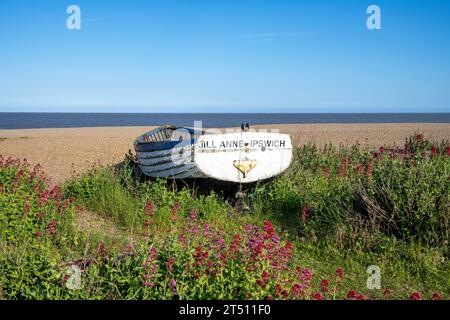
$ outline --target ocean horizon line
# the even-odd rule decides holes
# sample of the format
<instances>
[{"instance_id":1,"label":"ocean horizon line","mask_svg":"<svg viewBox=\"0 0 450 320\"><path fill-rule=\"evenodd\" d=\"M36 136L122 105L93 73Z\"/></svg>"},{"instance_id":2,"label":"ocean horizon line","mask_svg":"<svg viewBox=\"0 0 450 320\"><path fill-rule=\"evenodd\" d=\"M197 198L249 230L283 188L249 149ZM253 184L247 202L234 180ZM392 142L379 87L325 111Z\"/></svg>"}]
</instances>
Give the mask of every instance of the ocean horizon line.
<instances>
[{"instance_id":1,"label":"ocean horizon line","mask_svg":"<svg viewBox=\"0 0 450 320\"><path fill-rule=\"evenodd\" d=\"M450 112L104 112L82 111L79 112L75 111L64 112L44 111L20 111L16 112L4 111L0 111L0 114L219 114L223 115L230 114L294 114L317 115L333 115L337 114L352 115L352 114L361 115L417 115L440 114L450 114Z\"/></svg>"},{"instance_id":2,"label":"ocean horizon line","mask_svg":"<svg viewBox=\"0 0 450 320\"><path fill-rule=\"evenodd\" d=\"M356 123L435 123L450 124L450 113L92 113L28 113L16 112L14 113L0 113L0 129L22 129L55 128L100 127L141 126L157 126L165 124L170 124L178 126L193 126L195 121L202 121L202 126L206 128L214 128L235 127L245 123L252 125L290 124L341 123L347 124Z\"/></svg>"}]
</instances>

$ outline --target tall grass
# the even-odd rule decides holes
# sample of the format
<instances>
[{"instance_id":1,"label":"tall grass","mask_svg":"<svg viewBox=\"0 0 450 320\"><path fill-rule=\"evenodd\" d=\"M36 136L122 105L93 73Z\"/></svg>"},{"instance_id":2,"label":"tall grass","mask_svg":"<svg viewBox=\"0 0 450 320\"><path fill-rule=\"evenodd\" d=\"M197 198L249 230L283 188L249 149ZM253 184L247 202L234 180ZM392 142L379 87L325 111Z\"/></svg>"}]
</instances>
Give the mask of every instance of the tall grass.
<instances>
[{"instance_id":1,"label":"tall grass","mask_svg":"<svg viewBox=\"0 0 450 320\"><path fill-rule=\"evenodd\" d=\"M0 298L93 298L100 299L243 298L310 299L409 298L416 290L430 299L436 290L448 298L448 252L450 173L450 150L448 142L432 143L419 136L410 137L401 149L385 146L373 152L356 146L350 148L327 146L321 149L311 145L296 149L293 162L287 171L273 180L259 183L247 191L243 200L249 209L244 211L218 189L202 194L190 188L177 186L164 180L147 180L135 176L135 168L129 160L113 168L97 168L64 184L63 192L47 190L45 176L15 161L0 161L0 217L1 223L0 264ZM76 226L75 206L100 216L133 235L132 239L124 236L121 241L91 238ZM65 288L65 267L76 263L83 271L83 289L76 291ZM383 270L383 290L366 289L366 267L375 264Z\"/></svg>"},{"instance_id":2,"label":"tall grass","mask_svg":"<svg viewBox=\"0 0 450 320\"><path fill-rule=\"evenodd\" d=\"M403 149L383 147L376 151L361 150L355 147L350 149L327 146L321 151L313 146L306 146L295 151L293 163L287 172L271 183L261 183L248 196L248 200L258 212L270 212L281 220L291 223L302 236L328 238L339 243L348 242L350 246L363 237L368 246L372 246L384 237L393 237L410 242L419 242L425 245L447 248L449 238L450 162L448 143L442 143L437 147L419 136L408 140Z\"/></svg>"},{"instance_id":3,"label":"tall grass","mask_svg":"<svg viewBox=\"0 0 450 320\"><path fill-rule=\"evenodd\" d=\"M135 227L141 224L142 217L146 203L151 202L157 207L160 212L157 223L167 220L172 207L177 203L184 208L184 214L195 208L200 217L210 219L224 219L228 211L233 211L232 207L221 197L213 191L206 195L196 195L195 190L191 190L187 186L180 188L173 183L162 179L151 180L141 179L133 176L134 169L132 163L127 161L114 168L101 168L93 169L86 174L66 184L64 188L66 196L76 198L89 209L113 220L124 227L129 228Z\"/></svg>"}]
</instances>

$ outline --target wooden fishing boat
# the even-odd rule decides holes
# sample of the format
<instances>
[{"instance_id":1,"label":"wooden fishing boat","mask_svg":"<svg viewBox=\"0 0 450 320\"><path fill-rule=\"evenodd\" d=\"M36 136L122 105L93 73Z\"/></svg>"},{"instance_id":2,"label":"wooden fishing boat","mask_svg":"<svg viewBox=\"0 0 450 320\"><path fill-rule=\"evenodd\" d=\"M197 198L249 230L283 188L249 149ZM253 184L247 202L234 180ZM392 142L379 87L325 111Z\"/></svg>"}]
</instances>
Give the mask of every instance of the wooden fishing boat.
<instances>
[{"instance_id":1,"label":"wooden fishing boat","mask_svg":"<svg viewBox=\"0 0 450 320\"><path fill-rule=\"evenodd\" d=\"M217 180L235 183L248 183L270 178L279 174L288 168L292 159L292 147L289 135L285 134L250 131L248 127L242 126L241 131L219 134L214 134L192 128L166 125L139 136L134 143L138 163L141 170L145 175L153 177L179 179L196 178L211 178Z\"/></svg>"}]
</instances>

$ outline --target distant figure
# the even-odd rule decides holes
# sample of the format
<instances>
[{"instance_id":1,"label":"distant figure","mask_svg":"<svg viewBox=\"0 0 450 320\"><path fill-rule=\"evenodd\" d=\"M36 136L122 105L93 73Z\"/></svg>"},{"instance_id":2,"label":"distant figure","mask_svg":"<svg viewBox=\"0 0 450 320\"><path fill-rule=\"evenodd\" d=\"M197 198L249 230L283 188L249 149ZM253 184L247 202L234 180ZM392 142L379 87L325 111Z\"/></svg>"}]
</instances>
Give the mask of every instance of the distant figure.
<instances>
[{"instance_id":1,"label":"distant figure","mask_svg":"<svg viewBox=\"0 0 450 320\"><path fill-rule=\"evenodd\" d=\"M250 131L249 130L249 123L246 123L245 126L243 122L241 125L241 131L246 132Z\"/></svg>"}]
</instances>

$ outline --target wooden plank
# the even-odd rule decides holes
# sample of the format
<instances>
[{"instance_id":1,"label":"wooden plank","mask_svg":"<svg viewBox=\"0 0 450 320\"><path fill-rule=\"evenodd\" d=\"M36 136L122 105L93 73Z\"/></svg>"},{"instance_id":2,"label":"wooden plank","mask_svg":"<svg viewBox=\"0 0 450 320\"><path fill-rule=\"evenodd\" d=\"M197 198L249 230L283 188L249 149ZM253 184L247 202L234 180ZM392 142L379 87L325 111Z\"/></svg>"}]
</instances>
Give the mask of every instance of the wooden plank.
<instances>
[{"instance_id":1,"label":"wooden plank","mask_svg":"<svg viewBox=\"0 0 450 320\"><path fill-rule=\"evenodd\" d=\"M193 154L193 148L189 146L190 147L185 147L169 149L165 150L149 152L139 152L139 150L136 154L138 159L143 159L158 158L167 156L173 154L181 154L179 153L188 154Z\"/></svg>"},{"instance_id":2,"label":"wooden plank","mask_svg":"<svg viewBox=\"0 0 450 320\"><path fill-rule=\"evenodd\" d=\"M186 163L190 162L192 158L192 156L188 154L170 154L167 156L160 157L146 158L138 158L138 163L141 165L145 166L149 166L172 162L178 162L182 161Z\"/></svg>"},{"instance_id":3,"label":"wooden plank","mask_svg":"<svg viewBox=\"0 0 450 320\"><path fill-rule=\"evenodd\" d=\"M147 170L151 168L152 167L141 167L142 172L147 175L149 176L156 177L170 177L184 174L188 175L186 177L190 176L191 175L198 170L195 164L190 164L186 165L172 167L165 170L155 171Z\"/></svg>"},{"instance_id":4,"label":"wooden plank","mask_svg":"<svg viewBox=\"0 0 450 320\"><path fill-rule=\"evenodd\" d=\"M136 143L134 146L136 151L141 152L149 152L166 150L174 148L178 148L183 147L190 146L196 142L193 140L184 140L182 141L163 141L143 143Z\"/></svg>"},{"instance_id":5,"label":"wooden plank","mask_svg":"<svg viewBox=\"0 0 450 320\"><path fill-rule=\"evenodd\" d=\"M140 166L142 170L145 169L148 173L152 172L156 172L163 171L178 167L183 166L190 164L194 164L190 162L188 163L186 163L183 161L179 162L168 162L160 164L154 165L146 165L140 164Z\"/></svg>"}]
</instances>

